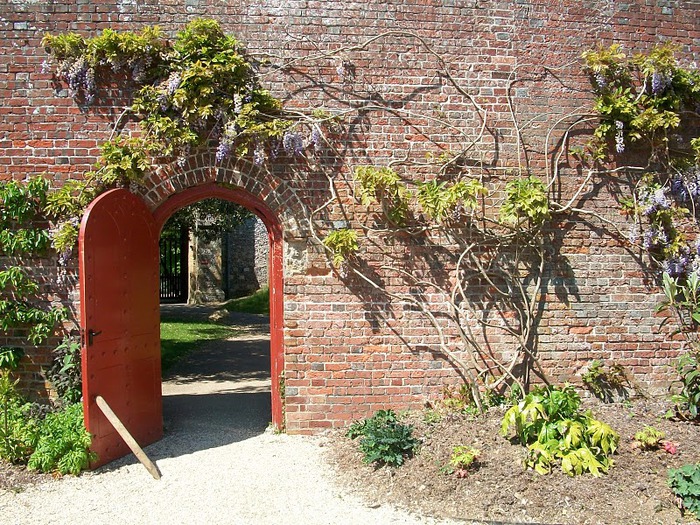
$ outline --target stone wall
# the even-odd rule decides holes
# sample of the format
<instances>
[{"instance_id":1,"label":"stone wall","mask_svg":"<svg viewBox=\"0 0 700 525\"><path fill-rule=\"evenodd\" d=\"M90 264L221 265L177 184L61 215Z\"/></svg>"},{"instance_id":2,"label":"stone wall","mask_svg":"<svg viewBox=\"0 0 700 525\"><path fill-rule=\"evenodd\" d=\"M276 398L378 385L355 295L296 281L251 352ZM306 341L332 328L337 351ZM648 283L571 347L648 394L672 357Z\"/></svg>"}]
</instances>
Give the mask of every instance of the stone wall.
<instances>
[{"instance_id":1,"label":"stone wall","mask_svg":"<svg viewBox=\"0 0 700 525\"><path fill-rule=\"evenodd\" d=\"M211 181L240 187L265 200L283 224L286 250L284 328L287 429L299 433L339 425L383 407L417 407L460 379L452 364L435 350L439 335L417 311L395 304L363 283L334 272L312 232L347 223L358 228L372 223L372 215L358 209L351 195L350 170L356 164L398 165L444 151L468 149L473 170L498 180L527 161L532 170L546 170L553 161L564 174L560 194L566 196L583 179L572 158L548 156L568 128L567 115L586 113L592 99L578 60L582 52L601 44L620 43L631 52L647 50L660 40L674 40L686 62L700 59L700 28L696 2L668 0L630 2L550 0L327 2L303 0L266 0L255 3L205 0L69 1L60 3L13 0L0 6L0 177L22 178L47 171L57 184L91 169L125 102L102 97L93 108L78 107L65 88L40 70L46 56L39 43L44 32L73 31L91 35L105 28L136 29L146 24L158 24L171 34L196 16L215 17L253 52L267 54L275 64L300 58L284 67L263 69L262 80L291 109L323 108L344 115L342 131L333 137L333 149L309 154L306 161L284 157L261 168L244 158L218 165L209 151L195 152L184 166L157 166L140 193L152 209L185 188ZM679 349L653 312L660 296L652 278L640 264L639 257L623 240L610 238L603 223L587 219L559 230L551 251L557 258L548 270L541 292L546 298L538 326L541 364L554 380L580 382L580 371L594 358L625 366L639 383L661 391L671 378L667 365ZM430 247L377 237L359 255L388 292L412 291L405 279L381 272L383 257L402 260L414 275L427 275L442 263ZM591 212L626 229L615 199L625 181L593 180L580 199ZM508 352L509 340L495 333L485 334L497 352ZM329 179L343 207L325 205L331 196ZM40 363L44 351L32 351L29 359ZM411 172L431 177L429 166ZM455 337L455 326L445 326L448 336ZM441 298L436 294L427 298L439 305ZM61 288L65 298L76 291ZM450 129L435 122L448 119Z\"/></svg>"},{"instance_id":2,"label":"stone wall","mask_svg":"<svg viewBox=\"0 0 700 525\"><path fill-rule=\"evenodd\" d=\"M267 236L267 231L261 220L256 217L248 220L233 231L226 233L225 238L228 246L227 259L228 271L227 269L228 287L227 294L229 298L238 297L248 295L268 285L268 262L269 244Z\"/></svg>"}]
</instances>

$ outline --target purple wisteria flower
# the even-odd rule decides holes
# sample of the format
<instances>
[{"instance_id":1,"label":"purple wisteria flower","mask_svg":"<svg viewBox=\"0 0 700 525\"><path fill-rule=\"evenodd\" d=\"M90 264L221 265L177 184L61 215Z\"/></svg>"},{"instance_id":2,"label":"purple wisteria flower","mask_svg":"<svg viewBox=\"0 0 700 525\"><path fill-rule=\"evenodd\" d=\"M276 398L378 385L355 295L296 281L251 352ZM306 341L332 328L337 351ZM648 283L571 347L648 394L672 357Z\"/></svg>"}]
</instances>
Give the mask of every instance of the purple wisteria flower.
<instances>
[{"instance_id":1,"label":"purple wisteria flower","mask_svg":"<svg viewBox=\"0 0 700 525\"><path fill-rule=\"evenodd\" d=\"M181 76L179 72L172 72L167 80L166 91L169 96L172 96L179 87L182 81Z\"/></svg>"},{"instance_id":2,"label":"purple wisteria flower","mask_svg":"<svg viewBox=\"0 0 700 525\"><path fill-rule=\"evenodd\" d=\"M660 95L671 85L672 79L669 75L663 73L653 72L651 79L651 90L654 95Z\"/></svg>"},{"instance_id":3,"label":"purple wisteria flower","mask_svg":"<svg viewBox=\"0 0 700 525\"><path fill-rule=\"evenodd\" d=\"M322 140L322 135L320 130L317 125L313 125L309 140L311 144L313 144L315 151L318 152L322 150L323 146Z\"/></svg>"},{"instance_id":4,"label":"purple wisteria flower","mask_svg":"<svg viewBox=\"0 0 700 525\"><path fill-rule=\"evenodd\" d=\"M221 162L230 155L231 149L231 144L223 139L219 144L217 148L216 155L216 161Z\"/></svg>"},{"instance_id":5,"label":"purple wisteria flower","mask_svg":"<svg viewBox=\"0 0 700 525\"><path fill-rule=\"evenodd\" d=\"M593 79L594 79L595 83L599 90L603 90L607 87L608 83L608 82L605 76L600 72L599 72L594 75Z\"/></svg>"},{"instance_id":6,"label":"purple wisteria flower","mask_svg":"<svg viewBox=\"0 0 700 525\"><path fill-rule=\"evenodd\" d=\"M297 156L302 155L304 149L302 136L297 132L288 130L284 133L282 144L285 151L288 155Z\"/></svg>"},{"instance_id":7,"label":"purple wisteria flower","mask_svg":"<svg viewBox=\"0 0 700 525\"><path fill-rule=\"evenodd\" d=\"M616 149L617 153L622 153L625 151L624 132L624 123L620 120L615 121L616 129L615 141L616 145Z\"/></svg>"},{"instance_id":8,"label":"purple wisteria flower","mask_svg":"<svg viewBox=\"0 0 700 525\"><path fill-rule=\"evenodd\" d=\"M639 226L636 222L630 226L630 227L628 235L628 239L630 243L635 244L639 239L640 230L639 232Z\"/></svg>"},{"instance_id":9,"label":"purple wisteria flower","mask_svg":"<svg viewBox=\"0 0 700 525\"><path fill-rule=\"evenodd\" d=\"M253 155L253 163L257 166L261 166L265 162L266 158L264 143L261 141L257 141L256 144Z\"/></svg>"}]
</instances>

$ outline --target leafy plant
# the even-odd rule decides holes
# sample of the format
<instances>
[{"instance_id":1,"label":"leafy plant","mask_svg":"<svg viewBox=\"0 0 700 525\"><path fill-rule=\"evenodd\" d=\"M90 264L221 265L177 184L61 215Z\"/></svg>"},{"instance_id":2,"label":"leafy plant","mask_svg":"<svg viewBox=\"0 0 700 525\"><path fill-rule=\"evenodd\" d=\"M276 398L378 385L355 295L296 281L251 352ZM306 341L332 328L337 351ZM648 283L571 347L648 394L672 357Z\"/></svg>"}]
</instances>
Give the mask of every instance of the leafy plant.
<instances>
[{"instance_id":1,"label":"leafy plant","mask_svg":"<svg viewBox=\"0 0 700 525\"><path fill-rule=\"evenodd\" d=\"M324 245L331 250L332 254L333 265L337 267L341 266L347 259L358 250L358 236L356 230L344 228L335 230L329 233L323 240Z\"/></svg>"},{"instance_id":2,"label":"leafy plant","mask_svg":"<svg viewBox=\"0 0 700 525\"><path fill-rule=\"evenodd\" d=\"M676 369L680 377L676 384L680 384L680 389L670 397L672 401L675 405L677 414L689 419L698 419L700 416L700 370L698 370L698 365L700 361L700 352L695 350L680 356L676 362Z\"/></svg>"},{"instance_id":3,"label":"leafy plant","mask_svg":"<svg viewBox=\"0 0 700 525\"><path fill-rule=\"evenodd\" d=\"M36 227L36 223L45 220L43 211L49 190L49 183L44 177L32 177L25 183L14 181L0 181L0 254L11 255L19 255L45 252L50 244L50 239L46 228Z\"/></svg>"},{"instance_id":4,"label":"leafy plant","mask_svg":"<svg viewBox=\"0 0 700 525\"><path fill-rule=\"evenodd\" d=\"M349 427L347 434L351 439L361 437L359 444L360 451L364 454L364 462L397 467L402 465L407 457L412 456L420 441L412 436L413 426L402 424L392 410L379 410L373 417L354 423Z\"/></svg>"},{"instance_id":5,"label":"leafy plant","mask_svg":"<svg viewBox=\"0 0 700 525\"><path fill-rule=\"evenodd\" d=\"M357 185L357 193L362 204L366 206L376 202L380 203L389 221L399 226L403 226L407 221L410 193L398 174L392 168L367 165L365 166L356 166L353 173Z\"/></svg>"},{"instance_id":6,"label":"leafy plant","mask_svg":"<svg viewBox=\"0 0 700 525\"><path fill-rule=\"evenodd\" d=\"M21 359L24 355L24 349L17 347L0 347L0 369L13 370L17 368Z\"/></svg>"},{"instance_id":7,"label":"leafy plant","mask_svg":"<svg viewBox=\"0 0 700 525\"><path fill-rule=\"evenodd\" d=\"M82 397L81 352L81 346L80 341L75 338L67 336L63 340L60 345L55 348L53 361L50 367L46 371L46 376L62 401L69 404L79 402Z\"/></svg>"},{"instance_id":8,"label":"leafy plant","mask_svg":"<svg viewBox=\"0 0 700 525\"><path fill-rule=\"evenodd\" d=\"M417 199L427 217L439 223L448 219L458 220L477 206L478 196L487 192L486 188L477 180L470 179L460 181L450 184L446 182L432 181L420 184L417 194Z\"/></svg>"},{"instance_id":9,"label":"leafy plant","mask_svg":"<svg viewBox=\"0 0 700 525\"><path fill-rule=\"evenodd\" d=\"M470 469L472 469L477 463L482 451L473 447L462 445L454 446L449 464L451 472L448 473L456 473L459 478L466 477Z\"/></svg>"},{"instance_id":10,"label":"leafy plant","mask_svg":"<svg viewBox=\"0 0 700 525\"><path fill-rule=\"evenodd\" d=\"M527 177L514 179L508 182L505 188L506 198L499 211L499 215L501 223L517 226L525 219L530 226L539 226L550 217L550 209L546 186L539 178L531 175Z\"/></svg>"},{"instance_id":11,"label":"leafy plant","mask_svg":"<svg viewBox=\"0 0 700 525\"><path fill-rule=\"evenodd\" d=\"M12 380L8 370L0 370L0 418L0 456L12 463L26 463L33 450L37 432L36 426L25 415L28 405L18 393L16 387L18 380Z\"/></svg>"},{"instance_id":12,"label":"leafy plant","mask_svg":"<svg viewBox=\"0 0 700 525\"><path fill-rule=\"evenodd\" d=\"M48 414L40 424L36 446L28 462L28 468L48 472L57 471L62 474L72 474L77 475L82 470L88 467L89 463L96 456L88 450L91 443L91 436L84 427L82 403L70 404L62 410Z\"/></svg>"},{"instance_id":13,"label":"leafy plant","mask_svg":"<svg viewBox=\"0 0 700 525\"><path fill-rule=\"evenodd\" d=\"M662 276L662 288L666 297L656 308L657 312L663 311L667 309L671 309L678 315L681 325L681 330L694 330L700 323L700 273L694 270L685 280L678 277L672 277L668 272L664 272Z\"/></svg>"},{"instance_id":14,"label":"leafy plant","mask_svg":"<svg viewBox=\"0 0 700 525\"><path fill-rule=\"evenodd\" d=\"M595 476L605 473L614 464L610 456L616 451L619 441L619 435L606 424L593 418L590 411L580 411L580 398L571 385L566 385L562 388L552 387L539 388L528 394L519 404L512 407L506 412L502 422L501 433L505 437L513 430L519 442L528 448L528 456L525 462L526 466L534 469L541 474L550 473L553 465L560 461L562 470L571 476L589 472Z\"/></svg>"},{"instance_id":15,"label":"leafy plant","mask_svg":"<svg viewBox=\"0 0 700 525\"><path fill-rule=\"evenodd\" d=\"M621 365L615 364L607 368L603 366L602 362L598 360L593 360L590 365L587 372L582 375L582 381L586 386L597 398L607 402L612 402L619 398L626 399L628 395L627 389L629 382L624 369Z\"/></svg>"},{"instance_id":16,"label":"leafy plant","mask_svg":"<svg viewBox=\"0 0 700 525\"><path fill-rule=\"evenodd\" d=\"M678 499L680 507L693 515L700 520L700 464L692 465L688 464L676 469L670 469L668 472L668 481L671 488Z\"/></svg>"},{"instance_id":17,"label":"leafy plant","mask_svg":"<svg viewBox=\"0 0 700 525\"><path fill-rule=\"evenodd\" d=\"M647 426L643 429L635 434L634 438L638 447L643 450L655 450L661 447L662 441L666 436L665 432L659 430L651 426Z\"/></svg>"}]
</instances>

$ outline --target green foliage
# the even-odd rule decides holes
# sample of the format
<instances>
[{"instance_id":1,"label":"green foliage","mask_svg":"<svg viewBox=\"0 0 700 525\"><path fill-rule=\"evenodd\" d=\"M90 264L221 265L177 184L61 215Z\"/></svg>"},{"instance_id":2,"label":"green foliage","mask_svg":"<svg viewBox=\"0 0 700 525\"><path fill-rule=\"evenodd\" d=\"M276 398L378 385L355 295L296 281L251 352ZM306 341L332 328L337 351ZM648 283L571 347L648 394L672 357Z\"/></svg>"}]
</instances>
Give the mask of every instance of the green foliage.
<instances>
[{"instance_id":1,"label":"green foliage","mask_svg":"<svg viewBox=\"0 0 700 525\"><path fill-rule=\"evenodd\" d=\"M339 267L358 250L358 235L355 230L345 228L335 230L329 233L323 240L323 244L331 250L333 258L333 266Z\"/></svg>"},{"instance_id":2,"label":"green foliage","mask_svg":"<svg viewBox=\"0 0 700 525\"><path fill-rule=\"evenodd\" d=\"M17 391L17 382L12 380L6 370L0 370L0 457L14 463L26 463L32 469L37 469L46 472L59 472L63 474L77 474L86 467L92 456L89 451L91 437L83 425L83 406L79 403L68 405L41 418L32 415L31 404L26 402Z\"/></svg>"},{"instance_id":3,"label":"green foliage","mask_svg":"<svg viewBox=\"0 0 700 525\"><path fill-rule=\"evenodd\" d=\"M140 33L126 32L119 32L106 28L101 35L87 39L76 33L65 33L56 35L46 34L41 42L56 62L56 74L67 75L71 68L83 67L93 75L98 75L98 80L108 80L115 73L128 73L135 81L148 81L151 75L146 74L150 71L157 71L161 66L161 60L167 49L161 30L157 27L145 27ZM88 90L82 95L94 95L94 91ZM148 68L143 67L148 64Z\"/></svg>"},{"instance_id":4,"label":"green foliage","mask_svg":"<svg viewBox=\"0 0 700 525\"><path fill-rule=\"evenodd\" d=\"M640 449L645 450L656 450L661 446L661 442L666 436L665 432L659 430L651 426L647 426L643 429L635 434L634 438Z\"/></svg>"},{"instance_id":5,"label":"green foliage","mask_svg":"<svg viewBox=\"0 0 700 525\"><path fill-rule=\"evenodd\" d=\"M397 173L389 167L377 167L369 165L356 166L353 173L357 186L357 193L362 204L367 206L375 202L380 203L388 220L399 227L405 225L408 215L408 207L411 194Z\"/></svg>"},{"instance_id":6,"label":"green foliage","mask_svg":"<svg viewBox=\"0 0 700 525\"><path fill-rule=\"evenodd\" d=\"M80 402L82 395L81 352L81 345L79 340L73 337L65 336L61 344L55 347L53 360L51 365L45 372L47 378L55 390L59 398L62 402L67 404Z\"/></svg>"},{"instance_id":7,"label":"green foliage","mask_svg":"<svg viewBox=\"0 0 700 525\"><path fill-rule=\"evenodd\" d=\"M417 194L417 199L427 217L439 223L452 218L458 220L466 213L475 209L477 205L479 196L487 193L486 189L478 180L471 179L459 181L451 184L446 182L432 181L420 184Z\"/></svg>"},{"instance_id":8,"label":"green foliage","mask_svg":"<svg viewBox=\"0 0 700 525\"><path fill-rule=\"evenodd\" d=\"M672 276L665 271L662 276L662 288L666 298L657 306L656 311L658 312L671 309L677 313L681 323L681 330L686 330L690 331L695 330L700 323L700 272L694 271L684 280Z\"/></svg>"},{"instance_id":9,"label":"green foliage","mask_svg":"<svg viewBox=\"0 0 700 525\"><path fill-rule=\"evenodd\" d=\"M669 469L668 474L668 482L675 495L679 498L683 509L692 514L698 519L700 519L700 464L692 465L688 464L676 469Z\"/></svg>"},{"instance_id":10,"label":"green foliage","mask_svg":"<svg viewBox=\"0 0 700 525\"><path fill-rule=\"evenodd\" d=\"M646 138L653 149L667 145L667 132L679 128L682 123L681 115L685 110L693 111L700 94L700 73L696 70L691 70L681 67L674 55L675 48L669 44L659 45L646 55L638 55L630 61L619 45L615 44L610 47L584 53L585 67L597 96L595 107L602 119L594 134L598 142L595 156L601 158L607 151L607 142L615 139L618 152L624 151L626 141L634 142Z\"/></svg>"},{"instance_id":11,"label":"green foliage","mask_svg":"<svg viewBox=\"0 0 700 525\"><path fill-rule=\"evenodd\" d=\"M470 446L458 445L453 448L453 451L449 463L450 469L446 472L451 473L457 473L458 477L465 477L470 469L472 469L478 462L481 452L479 449Z\"/></svg>"},{"instance_id":12,"label":"green foliage","mask_svg":"<svg viewBox=\"0 0 700 525\"><path fill-rule=\"evenodd\" d=\"M613 402L618 397L626 398L628 394L626 388L629 384L624 368L620 365L615 364L609 367L604 367L602 362L598 360L593 360L590 365L587 372L582 375L582 381L586 386L597 398L607 402Z\"/></svg>"},{"instance_id":13,"label":"green foliage","mask_svg":"<svg viewBox=\"0 0 700 525\"><path fill-rule=\"evenodd\" d=\"M12 463L26 463L34 448L38 432L36 424L25 416L29 406L22 398L16 390L17 380L13 381L8 370L0 369L0 457Z\"/></svg>"},{"instance_id":14,"label":"green foliage","mask_svg":"<svg viewBox=\"0 0 700 525\"><path fill-rule=\"evenodd\" d=\"M542 225L550 216L549 200L545 184L538 177L530 176L509 181L505 188L506 198L499 211L500 222L513 226L520 226L525 220L529 226L534 227Z\"/></svg>"},{"instance_id":15,"label":"green foliage","mask_svg":"<svg viewBox=\"0 0 700 525\"><path fill-rule=\"evenodd\" d=\"M148 144L140 138L119 138L105 142L101 147L102 152L99 169L96 174L100 183L106 186L111 186L117 183L124 184L131 182L141 182L151 164L148 155Z\"/></svg>"},{"instance_id":16,"label":"green foliage","mask_svg":"<svg viewBox=\"0 0 700 525\"><path fill-rule=\"evenodd\" d=\"M24 355L24 349L17 347L0 346L0 369L9 370L14 370L18 368L20 360Z\"/></svg>"},{"instance_id":17,"label":"green foliage","mask_svg":"<svg viewBox=\"0 0 700 525\"><path fill-rule=\"evenodd\" d=\"M238 155L246 154L252 141L281 137L291 123L274 118L281 108L280 103L258 84L253 67L242 53L241 46L235 38L224 34L217 22L212 20L195 20L177 35L172 50L166 57L168 76L160 82L142 88L134 101L133 111L143 117L142 127L160 149L159 153L165 155L179 154L185 148L205 143L210 135L201 130L211 130L215 123L222 125L223 133L236 145L235 149Z\"/></svg>"},{"instance_id":18,"label":"green foliage","mask_svg":"<svg viewBox=\"0 0 700 525\"><path fill-rule=\"evenodd\" d=\"M42 177L30 178L26 183L12 180L8 181L0 181L0 254L11 255L41 254L49 247L50 241L46 228L36 227L36 223L40 223L46 220L43 210L45 206L49 187L48 181Z\"/></svg>"},{"instance_id":19,"label":"green foliage","mask_svg":"<svg viewBox=\"0 0 700 525\"><path fill-rule=\"evenodd\" d=\"M0 301L0 331L6 332L13 328L27 328L27 338L32 344L36 345L40 344L46 340L48 336L52 334L58 324L67 318L67 310L63 307L52 307L48 310L42 310L41 308L35 307L25 301L19 301L4 299Z\"/></svg>"},{"instance_id":20,"label":"green foliage","mask_svg":"<svg viewBox=\"0 0 700 525\"><path fill-rule=\"evenodd\" d=\"M94 454L90 453L91 436L84 427L82 403L67 405L63 410L49 413L39 425L39 434L34 451L28 461L28 468L48 472L57 471L62 474L78 474L89 465L90 460L95 458Z\"/></svg>"},{"instance_id":21,"label":"green foliage","mask_svg":"<svg viewBox=\"0 0 700 525\"><path fill-rule=\"evenodd\" d=\"M554 464L560 461L562 470L571 476L589 472L595 476L605 473L614 464L610 456L616 451L620 436L606 424L593 418L590 411L580 411L580 398L571 385L567 385L562 388L553 387L539 388L527 395L519 404L512 407L506 412L502 422L501 433L506 437L513 429L518 440L528 448L527 467L533 468L540 474L550 473Z\"/></svg>"},{"instance_id":22,"label":"green foliage","mask_svg":"<svg viewBox=\"0 0 700 525\"><path fill-rule=\"evenodd\" d=\"M402 424L392 410L380 410L370 418L353 423L349 428L347 434L352 439L360 437L359 447L364 456L364 462L397 467L402 465L407 457L412 456L420 441L412 436L413 428L409 425Z\"/></svg>"},{"instance_id":23,"label":"green foliage","mask_svg":"<svg viewBox=\"0 0 700 525\"><path fill-rule=\"evenodd\" d=\"M90 39L73 33L45 36L44 43L56 66L55 74L68 83L74 95L89 105L95 99L98 84L114 82L114 73L125 74L120 79L127 82L131 79L136 85L135 96L129 109L139 122L142 133L136 138L118 137L103 144L101 158L94 171L87 173L81 181L71 181L49 196L46 209L55 223L52 237L55 248L61 251L76 245L79 219L88 203L98 194L114 186L141 182L157 157L176 157L182 164L193 147L210 146L212 141L218 140L217 159L222 160L232 151L242 157L254 148L256 161L264 159L265 144L271 140L279 141L291 126L292 122L280 117L281 103L259 85L254 65L244 54L239 41L223 32L218 22L211 20L194 20L178 33L173 42L167 42L158 27L145 28L139 33L107 30Z\"/></svg>"},{"instance_id":24,"label":"green foliage","mask_svg":"<svg viewBox=\"0 0 700 525\"><path fill-rule=\"evenodd\" d=\"M700 361L700 352L695 350L684 354L679 357L676 362L676 370L681 378L675 384L680 386L670 398L675 405L677 414L685 418L696 420L700 418L700 371L698 368Z\"/></svg>"}]
</instances>

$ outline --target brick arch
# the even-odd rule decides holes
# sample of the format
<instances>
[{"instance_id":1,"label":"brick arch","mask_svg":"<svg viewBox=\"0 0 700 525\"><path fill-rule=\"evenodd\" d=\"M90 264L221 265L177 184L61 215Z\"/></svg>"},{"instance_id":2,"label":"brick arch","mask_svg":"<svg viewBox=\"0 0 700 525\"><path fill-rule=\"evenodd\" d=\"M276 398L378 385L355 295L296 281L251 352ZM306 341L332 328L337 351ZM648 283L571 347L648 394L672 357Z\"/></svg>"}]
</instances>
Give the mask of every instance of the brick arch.
<instances>
[{"instance_id":1,"label":"brick arch","mask_svg":"<svg viewBox=\"0 0 700 525\"><path fill-rule=\"evenodd\" d=\"M153 210L157 210L166 202L178 194L200 186L228 188L235 190L239 196L245 193L256 198L259 203L268 208L282 227L285 237L303 237L307 229L307 217L306 206L291 187L277 174L273 173L264 166L256 166L246 158L235 158L223 163L218 163L213 152L207 151L189 157L183 166L172 164L161 165L154 169L150 177L144 182L141 194L147 205Z\"/></svg>"},{"instance_id":2,"label":"brick arch","mask_svg":"<svg viewBox=\"0 0 700 525\"><path fill-rule=\"evenodd\" d=\"M173 194L159 205L153 212L157 227L161 230L167 219L176 211L188 205L207 198L216 198L229 201L245 207L257 215L267 228L270 247L268 264L270 299L270 335L272 410L272 422L275 427L284 428L284 418L281 389L284 367L283 306L284 286L283 248L282 226L276 214L264 200L241 187L232 187L225 183L205 182Z\"/></svg>"}]
</instances>

